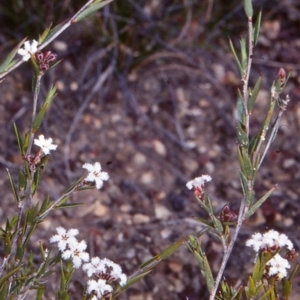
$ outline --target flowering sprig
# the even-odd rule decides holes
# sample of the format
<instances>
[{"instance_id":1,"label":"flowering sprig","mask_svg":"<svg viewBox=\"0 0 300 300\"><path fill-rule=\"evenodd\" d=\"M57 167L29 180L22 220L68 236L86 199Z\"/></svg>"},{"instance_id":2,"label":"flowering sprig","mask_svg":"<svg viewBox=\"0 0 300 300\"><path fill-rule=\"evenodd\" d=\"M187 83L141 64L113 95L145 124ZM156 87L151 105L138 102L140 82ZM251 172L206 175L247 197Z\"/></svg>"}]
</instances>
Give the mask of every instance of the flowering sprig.
<instances>
[{"instance_id":1,"label":"flowering sprig","mask_svg":"<svg viewBox=\"0 0 300 300\"><path fill-rule=\"evenodd\" d=\"M270 251L274 252L275 251L279 248L286 246L289 250L293 250L293 245L292 243L285 234L280 234L276 231L272 229L262 235L261 233L257 233L253 234L251 239L247 240L246 245L246 246L251 247L257 252L262 251Z\"/></svg>"},{"instance_id":2,"label":"flowering sprig","mask_svg":"<svg viewBox=\"0 0 300 300\"><path fill-rule=\"evenodd\" d=\"M74 237L80 232L76 229L71 229L68 231L62 227L58 227L56 230L58 234L50 238L50 243L56 243L59 249L62 253L61 257L65 260L71 259L73 264L74 268L77 269L83 264L81 263L89 261L89 254L83 250L86 250L87 246L85 241L78 242L78 240Z\"/></svg>"},{"instance_id":3,"label":"flowering sprig","mask_svg":"<svg viewBox=\"0 0 300 300\"><path fill-rule=\"evenodd\" d=\"M86 163L81 167L89 171L88 175L85 177L84 181L87 182L95 182L96 186L97 189L101 189L103 185L103 181L107 181L109 178L109 176L107 172L102 172L101 165L99 162L95 162L94 165L87 163Z\"/></svg>"},{"instance_id":4,"label":"flowering sprig","mask_svg":"<svg viewBox=\"0 0 300 300\"><path fill-rule=\"evenodd\" d=\"M212 179L210 175L202 175L202 176L194 178L194 179L186 183L186 187L190 190L194 189L193 190L196 197L201 198L203 195L204 191L204 187L205 183L211 181Z\"/></svg>"},{"instance_id":5,"label":"flowering sprig","mask_svg":"<svg viewBox=\"0 0 300 300\"><path fill-rule=\"evenodd\" d=\"M86 243L83 239L80 243L75 237L80 232L76 229L71 229L67 231L64 227L58 227L56 230L58 233L50 238L50 243L56 243L61 254L62 259L67 260L71 260L75 270L82 266L83 271L85 271L88 277L94 276L95 278L88 281L87 284L87 294L92 295L92 299L97 300L107 296L113 291L113 286L116 283L123 287L127 282L127 278L126 274L122 273L122 269L121 266L106 258L102 259L98 257L93 257L89 262L89 254L85 251L87 247Z\"/></svg>"},{"instance_id":6,"label":"flowering sprig","mask_svg":"<svg viewBox=\"0 0 300 300\"><path fill-rule=\"evenodd\" d=\"M24 61L28 61L32 55L36 53L38 49L37 50L38 42L35 40L31 41L33 42L27 41L25 41L24 44L24 48L20 48L18 51L18 55L19 53L22 57L23 62Z\"/></svg>"},{"instance_id":7,"label":"flowering sprig","mask_svg":"<svg viewBox=\"0 0 300 300\"><path fill-rule=\"evenodd\" d=\"M294 259L297 255L294 249L293 243L289 239L285 234L281 234L273 229L263 234L259 233L253 234L251 238L246 241L246 246L253 248L255 252L264 254L268 260L265 266L264 274L268 277L273 277L277 280L281 280L283 278L287 276L287 269L291 267L287 259L282 257L278 252L284 247L287 247L288 251L293 254L286 256L291 258L290 260Z\"/></svg>"},{"instance_id":8,"label":"flowering sprig","mask_svg":"<svg viewBox=\"0 0 300 300\"><path fill-rule=\"evenodd\" d=\"M34 144L41 148L42 153L45 155L51 154L49 153L51 152L49 151L56 150L57 146L58 145L52 144L52 138L45 139L44 135L40 135L38 139L34 139Z\"/></svg>"}]
</instances>

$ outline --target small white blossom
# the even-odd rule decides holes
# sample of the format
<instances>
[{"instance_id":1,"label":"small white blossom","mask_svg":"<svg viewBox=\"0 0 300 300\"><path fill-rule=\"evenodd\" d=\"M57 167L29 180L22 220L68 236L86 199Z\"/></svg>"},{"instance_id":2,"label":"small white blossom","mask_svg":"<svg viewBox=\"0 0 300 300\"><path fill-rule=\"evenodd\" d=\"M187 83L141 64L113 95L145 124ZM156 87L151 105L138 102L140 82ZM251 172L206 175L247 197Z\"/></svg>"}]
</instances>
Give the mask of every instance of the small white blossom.
<instances>
[{"instance_id":1,"label":"small white blossom","mask_svg":"<svg viewBox=\"0 0 300 300\"><path fill-rule=\"evenodd\" d=\"M267 274L270 276L275 276L281 279L287 276L287 269L290 268L290 265L286 258L282 258L279 254L276 254L271 260L267 262L268 270L267 269Z\"/></svg>"},{"instance_id":2,"label":"small white blossom","mask_svg":"<svg viewBox=\"0 0 300 300\"><path fill-rule=\"evenodd\" d=\"M203 188L204 184L207 182L211 181L211 176L207 175L203 175L200 177L194 178L194 179L186 183L187 188L191 190L191 189L196 188Z\"/></svg>"},{"instance_id":3,"label":"small white blossom","mask_svg":"<svg viewBox=\"0 0 300 300\"><path fill-rule=\"evenodd\" d=\"M74 240L76 240L75 236L78 235L79 231L76 229L71 229L67 231L62 227L57 227L56 230L58 234L50 238L50 242L53 243L57 242L59 250L62 252L66 249L68 244L70 243L74 243L73 239Z\"/></svg>"},{"instance_id":4,"label":"small white blossom","mask_svg":"<svg viewBox=\"0 0 300 300\"><path fill-rule=\"evenodd\" d=\"M25 41L24 44L24 48L20 48L18 51L18 55L19 53L22 57L23 55L22 60L24 61L28 61L33 54L37 52L38 41L34 40L30 43L30 41Z\"/></svg>"},{"instance_id":5,"label":"small white blossom","mask_svg":"<svg viewBox=\"0 0 300 300\"><path fill-rule=\"evenodd\" d=\"M56 150L57 146L58 145L52 144L52 138L45 139L44 135L40 135L38 139L34 139L34 144L41 148L42 152L46 155L48 155L49 154L51 150Z\"/></svg>"},{"instance_id":6,"label":"small white blossom","mask_svg":"<svg viewBox=\"0 0 300 300\"><path fill-rule=\"evenodd\" d=\"M253 234L251 238L252 239L247 240L246 245L246 246L253 247L254 251L258 252L261 250L265 250L272 249L273 251L280 247L281 248L285 246L290 250L294 249L293 248L293 244L292 243L285 234L278 234L280 233L274 230L271 230L263 234L257 233Z\"/></svg>"},{"instance_id":7,"label":"small white blossom","mask_svg":"<svg viewBox=\"0 0 300 300\"><path fill-rule=\"evenodd\" d=\"M87 283L87 293L90 294L97 294L91 299L102 299L102 296L113 291L113 289L111 285L107 284L106 280L100 279L97 280L99 281L93 280L89 280Z\"/></svg>"},{"instance_id":8,"label":"small white blossom","mask_svg":"<svg viewBox=\"0 0 300 300\"><path fill-rule=\"evenodd\" d=\"M261 233L256 233L252 235L252 238L246 241L246 246L250 247L252 246L254 250L254 251L258 252L261 248L261 246L263 241L263 237Z\"/></svg>"},{"instance_id":9,"label":"small white blossom","mask_svg":"<svg viewBox=\"0 0 300 300\"><path fill-rule=\"evenodd\" d=\"M99 278L104 278L108 281L118 281L121 286L125 285L127 281L127 277L123 272L122 274L122 270L121 266L117 264L106 258L102 259L98 257L93 257L90 263L87 263L83 265L83 270L87 273L88 277L92 276L94 274Z\"/></svg>"},{"instance_id":10,"label":"small white blossom","mask_svg":"<svg viewBox=\"0 0 300 300\"><path fill-rule=\"evenodd\" d=\"M89 259L89 255L88 253L84 251L87 247L86 243L84 240L80 242L79 242L75 239L71 239L72 242L68 244L68 249L65 250L62 254L62 258L66 260L71 258L74 268L78 269L82 264L82 262L87 262Z\"/></svg>"},{"instance_id":11,"label":"small white blossom","mask_svg":"<svg viewBox=\"0 0 300 300\"><path fill-rule=\"evenodd\" d=\"M89 172L85 179L85 181L90 182L95 182L96 186L97 189L101 189L103 185L103 181L105 181L109 179L109 177L108 173L104 172L101 171L101 164L98 162L97 161L94 165L86 163L82 166L83 168L88 170Z\"/></svg>"}]
</instances>

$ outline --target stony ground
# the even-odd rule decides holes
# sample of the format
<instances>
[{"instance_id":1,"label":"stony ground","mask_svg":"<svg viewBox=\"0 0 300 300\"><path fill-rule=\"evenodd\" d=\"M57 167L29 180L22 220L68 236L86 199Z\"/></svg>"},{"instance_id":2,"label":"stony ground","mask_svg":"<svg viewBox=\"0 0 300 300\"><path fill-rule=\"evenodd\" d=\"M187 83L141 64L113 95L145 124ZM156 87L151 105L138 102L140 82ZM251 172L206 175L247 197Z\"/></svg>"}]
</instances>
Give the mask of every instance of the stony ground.
<instances>
[{"instance_id":1,"label":"stony ground","mask_svg":"<svg viewBox=\"0 0 300 300\"><path fill-rule=\"evenodd\" d=\"M140 32L126 44L121 38L104 43L100 37L93 41L92 37L100 34L92 21L73 27L48 47L62 59L59 66L53 69L45 76L41 90L42 97L53 82L58 86L58 94L39 132L52 137L59 148L53 154L36 199L42 199L47 192L53 200L75 180L83 174L82 163L99 161L111 178L102 190L89 190L72 195L68 203L82 202L83 207L54 212L41 225L31 249L37 252L39 239L49 248L49 239L57 226L80 229L80 238L88 240L90 254L109 258L122 265L125 273L131 274L145 261L188 234L194 234L203 227L191 217L205 215L185 185L187 181L202 174L210 174L213 179L207 186L207 192L213 200L215 210L219 212L226 203L230 203L232 209L237 212L242 195L239 180L236 153L236 133L235 112L236 92L241 82L227 43L227 33L234 34L233 41L237 46L239 36L246 33L242 9L238 6L234 13L237 19L235 26L241 29L227 27L225 17L214 24L201 22L201 13L206 14L207 10L175 14L162 25L182 24L181 28L175 27L165 40L147 36L151 31L147 26L136 28L129 21L127 30ZM252 84L260 73L263 77L263 86L251 124L254 133L265 116L270 84L276 77L280 66L293 73L285 91L290 94L291 103L281 122L282 126L257 179L256 190L258 198L274 185L279 186L267 202L243 228L225 275L229 282L243 285L252 266L253 254L243 243L254 232L272 228L288 234L299 250L299 181L300 121L298 59L300 44L295 18L300 12L296 5L291 3L268 10L263 19L261 40L254 56ZM7 215L11 216L16 211L7 178L6 167L16 179L22 162L13 132L12 120L25 132L29 125L32 101L30 68L27 64L10 74L0 86L1 99L0 110L1 134L0 179L2 184L0 216L3 224ZM182 246L174 255L159 264L147 278L136 284L119 298L132 300L145 299L207 299L204 282L196 263L186 247ZM212 264L213 271L217 272L222 253L221 247L212 236L202 236L203 248ZM79 273L75 278L73 299L79 299L75 292L85 284ZM295 300L300 292L300 277L295 278ZM155 19L159 6L153 8L149 3L151 16ZM152 50L145 55L145 44L153 41ZM52 299L50 288L47 299ZM1 39L9 39L4 34Z\"/></svg>"}]
</instances>

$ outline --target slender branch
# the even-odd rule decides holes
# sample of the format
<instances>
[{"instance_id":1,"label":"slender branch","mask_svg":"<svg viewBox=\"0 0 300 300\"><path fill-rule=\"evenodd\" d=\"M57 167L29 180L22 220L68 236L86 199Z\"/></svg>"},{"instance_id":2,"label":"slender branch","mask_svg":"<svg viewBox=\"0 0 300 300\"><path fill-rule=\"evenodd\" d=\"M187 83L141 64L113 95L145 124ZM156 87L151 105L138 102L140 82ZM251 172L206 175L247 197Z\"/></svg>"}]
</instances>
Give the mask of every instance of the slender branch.
<instances>
[{"instance_id":1,"label":"slender branch","mask_svg":"<svg viewBox=\"0 0 300 300\"><path fill-rule=\"evenodd\" d=\"M238 220L235 232L233 236L229 245L225 251L224 254L220 268L216 279L214 289L210 296L209 300L214 300L216 296L217 291L225 270L228 260L230 256L240 230L243 223L244 218L245 214L245 199L242 199L240 207Z\"/></svg>"},{"instance_id":2,"label":"slender branch","mask_svg":"<svg viewBox=\"0 0 300 300\"><path fill-rule=\"evenodd\" d=\"M33 142L34 135L33 128L33 124L36 116L37 106L37 102L39 94L41 79L43 74L39 74L37 77L36 85L35 85L33 102L32 119L30 133L30 137L27 150L26 152L26 156L28 156L30 154Z\"/></svg>"},{"instance_id":3,"label":"slender branch","mask_svg":"<svg viewBox=\"0 0 300 300\"><path fill-rule=\"evenodd\" d=\"M78 15L86 9L94 0L89 0L72 18L68 20L64 26L63 26L45 42L40 45L39 44L38 51L39 51L43 49L45 47L50 43L58 36L70 26L74 23ZM15 65L10 68L5 72L1 74L0 75L0 79L3 78L9 73L21 65L24 62L21 58Z\"/></svg>"},{"instance_id":4,"label":"slender branch","mask_svg":"<svg viewBox=\"0 0 300 300\"><path fill-rule=\"evenodd\" d=\"M287 105L289 101L289 97L287 94L286 101L285 105L281 107L278 115L272 128L272 130L267 144L265 148L262 156L257 167L257 169L259 169L269 149L271 144L274 139L278 129L279 123L280 120L283 114L287 107Z\"/></svg>"},{"instance_id":5,"label":"slender branch","mask_svg":"<svg viewBox=\"0 0 300 300\"><path fill-rule=\"evenodd\" d=\"M248 90L249 80L252 63L253 53L253 40L252 36L253 34L253 30L252 19L248 17L248 56L247 67L246 72L243 79L244 84L243 87L243 101L246 121L245 128L247 136L249 136L249 128L250 116L248 108L249 93Z\"/></svg>"}]
</instances>

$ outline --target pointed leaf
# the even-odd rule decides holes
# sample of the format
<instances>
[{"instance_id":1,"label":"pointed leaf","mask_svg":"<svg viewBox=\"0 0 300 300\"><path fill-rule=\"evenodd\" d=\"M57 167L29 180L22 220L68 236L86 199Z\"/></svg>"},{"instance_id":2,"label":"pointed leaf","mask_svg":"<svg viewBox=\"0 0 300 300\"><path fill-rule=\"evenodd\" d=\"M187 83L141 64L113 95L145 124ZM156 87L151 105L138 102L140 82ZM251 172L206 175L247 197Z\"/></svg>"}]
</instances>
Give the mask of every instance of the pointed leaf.
<instances>
[{"instance_id":1,"label":"pointed leaf","mask_svg":"<svg viewBox=\"0 0 300 300\"><path fill-rule=\"evenodd\" d=\"M49 35L50 30L52 26L52 22L44 31L39 37L38 44L42 44L47 36Z\"/></svg>"},{"instance_id":2,"label":"pointed leaf","mask_svg":"<svg viewBox=\"0 0 300 300\"><path fill-rule=\"evenodd\" d=\"M233 45L232 41L231 40L230 38L229 40L229 44L235 60L241 75L242 77L243 73L243 69L238 57Z\"/></svg>"},{"instance_id":3,"label":"pointed leaf","mask_svg":"<svg viewBox=\"0 0 300 300\"><path fill-rule=\"evenodd\" d=\"M253 32L253 36L254 46L256 46L258 41L259 33L261 25L261 22L262 10L260 10L258 17L256 21L255 26Z\"/></svg>"},{"instance_id":4,"label":"pointed leaf","mask_svg":"<svg viewBox=\"0 0 300 300\"><path fill-rule=\"evenodd\" d=\"M113 1L114 0L107 0L103 1L99 2L101 3L97 3L100 1L95 1L90 5L76 17L75 22L78 22L85 18L89 15L99 10L106 5Z\"/></svg>"},{"instance_id":5,"label":"pointed leaf","mask_svg":"<svg viewBox=\"0 0 300 300\"><path fill-rule=\"evenodd\" d=\"M17 127L15 122L13 122L14 129L18 144L19 150L22 155L24 155L23 148L23 141L20 133Z\"/></svg>"},{"instance_id":6,"label":"pointed leaf","mask_svg":"<svg viewBox=\"0 0 300 300\"><path fill-rule=\"evenodd\" d=\"M12 190L13 195L16 202L18 204L20 200L18 194L17 190L13 182L13 180L8 169L7 168L8 177Z\"/></svg>"},{"instance_id":7,"label":"pointed leaf","mask_svg":"<svg viewBox=\"0 0 300 300\"><path fill-rule=\"evenodd\" d=\"M240 43L241 59L241 66L243 71L242 75L246 74L245 73L246 68L247 70L247 47L246 40L245 38L241 38Z\"/></svg>"},{"instance_id":8,"label":"pointed leaf","mask_svg":"<svg viewBox=\"0 0 300 300\"><path fill-rule=\"evenodd\" d=\"M256 211L267 199L273 192L276 188L277 187L274 187L271 189L261 198L249 209L245 216L246 218L247 219L256 212Z\"/></svg>"},{"instance_id":9,"label":"pointed leaf","mask_svg":"<svg viewBox=\"0 0 300 300\"><path fill-rule=\"evenodd\" d=\"M49 31L48 32L46 37L44 37L43 44L47 43L51 38L65 26L68 22L68 20L67 20L57 25Z\"/></svg>"},{"instance_id":10,"label":"pointed leaf","mask_svg":"<svg viewBox=\"0 0 300 300\"><path fill-rule=\"evenodd\" d=\"M40 126L43 120L45 114L49 108L50 105L54 97L55 97L56 87L51 87L49 91L45 101L40 111L35 118L34 122L33 123L33 132L36 132L37 130Z\"/></svg>"},{"instance_id":11,"label":"pointed leaf","mask_svg":"<svg viewBox=\"0 0 300 300\"><path fill-rule=\"evenodd\" d=\"M259 92L262 80L262 77L260 76L257 81L253 89L250 94L248 105L249 105L249 113L251 113L253 109Z\"/></svg>"},{"instance_id":12,"label":"pointed leaf","mask_svg":"<svg viewBox=\"0 0 300 300\"><path fill-rule=\"evenodd\" d=\"M240 90L238 90L237 103L236 111L238 123L239 121L242 124L244 124L243 115L244 117L244 111L243 98Z\"/></svg>"},{"instance_id":13,"label":"pointed leaf","mask_svg":"<svg viewBox=\"0 0 300 300\"><path fill-rule=\"evenodd\" d=\"M204 272L205 276L207 285L207 287L210 293L214 290L215 283L214 280L210 266L208 261L206 255L203 256Z\"/></svg>"},{"instance_id":14,"label":"pointed leaf","mask_svg":"<svg viewBox=\"0 0 300 300\"><path fill-rule=\"evenodd\" d=\"M23 44L25 42L26 38L24 38L8 55L5 59L3 63L0 66L0 73L4 73L7 69L8 70L11 65L11 63L16 54L19 49Z\"/></svg>"},{"instance_id":15,"label":"pointed leaf","mask_svg":"<svg viewBox=\"0 0 300 300\"><path fill-rule=\"evenodd\" d=\"M244 0L244 9L246 14L248 18L252 19L253 13L253 11L252 0Z\"/></svg>"},{"instance_id":16,"label":"pointed leaf","mask_svg":"<svg viewBox=\"0 0 300 300\"><path fill-rule=\"evenodd\" d=\"M238 129L237 136L238 142L240 147L244 147L247 148L249 143L249 140L247 135L243 128L242 129L241 123L238 123Z\"/></svg>"}]
</instances>

